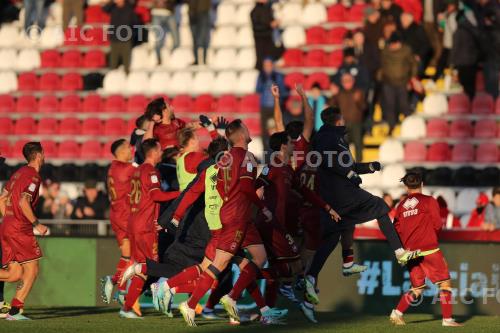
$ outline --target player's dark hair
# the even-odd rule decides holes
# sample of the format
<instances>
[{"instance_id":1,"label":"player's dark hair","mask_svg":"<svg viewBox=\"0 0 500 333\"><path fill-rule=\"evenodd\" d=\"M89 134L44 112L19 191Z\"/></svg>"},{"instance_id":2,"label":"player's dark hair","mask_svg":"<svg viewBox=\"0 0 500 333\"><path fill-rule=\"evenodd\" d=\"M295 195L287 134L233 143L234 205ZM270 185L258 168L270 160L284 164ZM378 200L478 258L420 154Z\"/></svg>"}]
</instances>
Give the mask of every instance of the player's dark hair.
<instances>
[{"instance_id":1,"label":"player's dark hair","mask_svg":"<svg viewBox=\"0 0 500 333\"><path fill-rule=\"evenodd\" d=\"M229 148L229 144L225 137L219 136L210 142L209 146L208 144L207 152L210 158L214 159L217 163L219 161L215 160L219 158L223 155L221 153L228 150Z\"/></svg>"},{"instance_id":2,"label":"player's dark hair","mask_svg":"<svg viewBox=\"0 0 500 333\"><path fill-rule=\"evenodd\" d=\"M116 153L119 147L126 143L128 141L125 139L119 139L115 141L111 144L111 145L110 149L112 154L116 157Z\"/></svg>"},{"instance_id":3,"label":"player's dark hair","mask_svg":"<svg viewBox=\"0 0 500 333\"><path fill-rule=\"evenodd\" d=\"M166 107L166 105L165 101L163 97L160 97L153 100L147 105L145 114L147 118L147 119L152 120L153 116L156 115L162 116L162 112Z\"/></svg>"},{"instance_id":4,"label":"player's dark hair","mask_svg":"<svg viewBox=\"0 0 500 333\"><path fill-rule=\"evenodd\" d=\"M178 147L169 147L163 151L162 158L162 163L167 164L176 164L175 158L174 158L180 151Z\"/></svg>"},{"instance_id":5,"label":"player's dark hair","mask_svg":"<svg viewBox=\"0 0 500 333\"><path fill-rule=\"evenodd\" d=\"M331 126L336 126L336 124L342 117L340 109L336 106L330 106L326 108L321 112L321 118L322 122Z\"/></svg>"},{"instance_id":6,"label":"player's dark hair","mask_svg":"<svg viewBox=\"0 0 500 333\"><path fill-rule=\"evenodd\" d=\"M35 158L37 153L41 153L44 151L40 142L28 142L23 146L22 153L25 159L29 162L31 162Z\"/></svg>"},{"instance_id":7,"label":"player's dark hair","mask_svg":"<svg viewBox=\"0 0 500 333\"><path fill-rule=\"evenodd\" d=\"M296 140L299 138L303 131L304 125L304 123L300 121L291 121L286 125L285 130L290 137L294 140Z\"/></svg>"},{"instance_id":8,"label":"player's dark hair","mask_svg":"<svg viewBox=\"0 0 500 333\"><path fill-rule=\"evenodd\" d=\"M498 194L499 196L500 194L500 186L497 186L493 188L492 193L492 197L493 197Z\"/></svg>"},{"instance_id":9,"label":"player's dark hair","mask_svg":"<svg viewBox=\"0 0 500 333\"><path fill-rule=\"evenodd\" d=\"M189 141L195 137L195 131L191 128L190 128L187 127L180 130L177 136L180 147L184 148L185 147L188 145Z\"/></svg>"},{"instance_id":10,"label":"player's dark hair","mask_svg":"<svg viewBox=\"0 0 500 333\"><path fill-rule=\"evenodd\" d=\"M141 149L145 157L146 156L147 156L150 151L154 149L158 146L158 140L153 138L151 138L143 141L141 145Z\"/></svg>"},{"instance_id":11,"label":"player's dark hair","mask_svg":"<svg viewBox=\"0 0 500 333\"><path fill-rule=\"evenodd\" d=\"M242 119L236 119L231 122L230 122L226 128L225 132L225 136L229 139L228 140L232 142L232 137L234 134L235 133L242 129L243 124L241 120Z\"/></svg>"},{"instance_id":12,"label":"player's dark hair","mask_svg":"<svg viewBox=\"0 0 500 333\"><path fill-rule=\"evenodd\" d=\"M136 119L135 124L136 128L141 129L143 129L142 128L144 124L148 119L148 118L145 114L143 115L142 115Z\"/></svg>"},{"instance_id":13,"label":"player's dark hair","mask_svg":"<svg viewBox=\"0 0 500 333\"><path fill-rule=\"evenodd\" d=\"M287 144L289 139L289 136L287 132L283 131L284 132L277 132L271 135L269 142L270 149L274 152L279 151L281 150L281 146Z\"/></svg>"},{"instance_id":14,"label":"player's dark hair","mask_svg":"<svg viewBox=\"0 0 500 333\"><path fill-rule=\"evenodd\" d=\"M414 172L408 172L402 179L401 177L401 182L407 187L410 189L416 189L421 187L422 185L422 176L420 173Z\"/></svg>"}]
</instances>

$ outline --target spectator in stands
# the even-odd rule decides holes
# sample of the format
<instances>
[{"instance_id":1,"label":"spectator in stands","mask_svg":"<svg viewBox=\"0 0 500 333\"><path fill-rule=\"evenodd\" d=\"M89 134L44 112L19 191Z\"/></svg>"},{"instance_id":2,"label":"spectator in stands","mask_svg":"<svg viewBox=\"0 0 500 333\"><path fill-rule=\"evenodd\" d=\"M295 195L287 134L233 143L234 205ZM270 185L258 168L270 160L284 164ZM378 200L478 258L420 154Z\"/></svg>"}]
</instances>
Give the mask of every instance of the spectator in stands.
<instances>
[{"instance_id":1,"label":"spectator in stands","mask_svg":"<svg viewBox=\"0 0 500 333\"><path fill-rule=\"evenodd\" d=\"M108 31L108 36L110 36L110 45L111 49L110 54L110 68L115 69L119 67L120 61L123 65L126 73L129 73L134 36L133 26L139 24L138 18L131 3L127 0L110 0L102 7L104 11L110 14L110 27L111 31Z\"/></svg>"},{"instance_id":2,"label":"spectator in stands","mask_svg":"<svg viewBox=\"0 0 500 333\"><path fill-rule=\"evenodd\" d=\"M470 217L467 226L469 228L484 228L485 216L485 209L489 202L489 198L488 197L485 193L481 192L477 198L476 201L476 208L474 208L470 215Z\"/></svg>"},{"instance_id":3,"label":"spectator in stands","mask_svg":"<svg viewBox=\"0 0 500 333\"><path fill-rule=\"evenodd\" d=\"M268 123L273 120L274 99L271 88L274 83L278 86L280 94L279 95L281 105L286 98L286 91L283 74L275 70L274 64L272 58L268 57L263 60L262 68L257 79L256 91L260 96L261 124L262 131L264 135L263 140L264 143L269 142L266 138L269 132L269 129L273 127Z\"/></svg>"},{"instance_id":4,"label":"spectator in stands","mask_svg":"<svg viewBox=\"0 0 500 333\"><path fill-rule=\"evenodd\" d=\"M109 205L107 197L103 192L97 189L97 184L95 180L85 180L83 195L77 198L75 203L73 212L70 218L79 220L86 219L90 219L101 220L105 218L106 211Z\"/></svg>"},{"instance_id":5,"label":"spectator in stands","mask_svg":"<svg viewBox=\"0 0 500 333\"><path fill-rule=\"evenodd\" d=\"M30 30L32 27L36 27L41 30L45 29L46 17L47 17L46 13L45 0L24 0L25 18L24 28L26 33L29 35Z\"/></svg>"},{"instance_id":6,"label":"spectator in stands","mask_svg":"<svg viewBox=\"0 0 500 333\"><path fill-rule=\"evenodd\" d=\"M375 79L376 73L380 65L380 53L378 49L376 44L372 44L369 40L366 39L363 30L356 30L353 35L353 46L356 57L360 66L366 69L368 76L369 82L371 82Z\"/></svg>"},{"instance_id":7,"label":"spectator in stands","mask_svg":"<svg viewBox=\"0 0 500 333\"><path fill-rule=\"evenodd\" d=\"M363 158L362 154L363 150L363 123L366 106L363 90L355 87L355 78L350 72L343 72L341 79L340 89L339 89L332 85L332 100L330 101L330 105L335 105L339 107L344 118L347 130L349 142L355 145L355 155L356 161L361 162Z\"/></svg>"},{"instance_id":8,"label":"spectator in stands","mask_svg":"<svg viewBox=\"0 0 500 333\"><path fill-rule=\"evenodd\" d=\"M130 144L135 147L134 162L138 164L142 164L144 160L144 156L142 152L142 148L141 147L144 135L149 127L151 122L146 115L142 115L137 118L135 124L136 126L134 130L131 135Z\"/></svg>"},{"instance_id":9,"label":"spectator in stands","mask_svg":"<svg viewBox=\"0 0 500 333\"><path fill-rule=\"evenodd\" d=\"M446 201L442 196L438 196L436 199L438 203L440 210L440 216L443 224L443 228L447 229L456 228L461 228L461 224L459 219L456 217L449 211L447 202Z\"/></svg>"},{"instance_id":10,"label":"spectator in stands","mask_svg":"<svg viewBox=\"0 0 500 333\"><path fill-rule=\"evenodd\" d=\"M367 70L359 63L355 55L355 48L347 48L343 50L343 61L341 65L338 69L335 75L330 78L331 83L340 86L341 82L342 75L346 73L350 73L355 79L356 87L362 89L365 94L369 87L369 78Z\"/></svg>"},{"instance_id":11,"label":"spectator in stands","mask_svg":"<svg viewBox=\"0 0 500 333\"><path fill-rule=\"evenodd\" d=\"M431 50L425 31L422 26L414 22L414 18L412 14L408 12L404 12L401 16L401 34L402 42L410 47L419 65L419 77L422 77L425 71L425 65L424 61Z\"/></svg>"},{"instance_id":12,"label":"spectator in stands","mask_svg":"<svg viewBox=\"0 0 500 333\"><path fill-rule=\"evenodd\" d=\"M450 61L451 51L453 47L453 37L457 29L457 19L458 1L449 1L447 5L447 9L443 20L440 25L443 27L443 51L440 59L437 66L436 73L434 77L435 80L442 76L444 69L450 66Z\"/></svg>"},{"instance_id":13,"label":"spectator in stands","mask_svg":"<svg viewBox=\"0 0 500 333\"><path fill-rule=\"evenodd\" d=\"M65 31L69 25L70 21L73 16L75 17L77 22L76 25L80 27L83 23L83 12L84 0L63 0L62 4L63 10L63 30Z\"/></svg>"},{"instance_id":14,"label":"spectator in stands","mask_svg":"<svg viewBox=\"0 0 500 333\"><path fill-rule=\"evenodd\" d=\"M414 21L418 24L420 24L422 20L422 14L423 10L422 5L422 0L395 0L394 3L402 8L403 12L407 12L412 14Z\"/></svg>"},{"instance_id":15,"label":"spectator in stands","mask_svg":"<svg viewBox=\"0 0 500 333\"><path fill-rule=\"evenodd\" d=\"M380 11L381 19L383 23L390 22L395 22L398 26L400 22L400 17L403 11L401 7L396 4L395 4L393 0L382 0L381 3L380 7Z\"/></svg>"},{"instance_id":16,"label":"spectator in stands","mask_svg":"<svg viewBox=\"0 0 500 333\"><path fill-rule=\"evenodd\" d=\"M20 11L19 8L9 1L0 1L0 26L4 23L12 22L18 20Z\"/></svg>"},{"instance_id":17,"label":"spectator in stands","mask_svg":"<svg viewBox=\"0 0 500 333\"><path fill-rule=\"evenodd\" d=\"M378 79L382 82L381 93L381 104L384 120L388 122L391 134L399 119L399 114L409 115L411 112L408 97L408 92L407 88L410 80L416 76L417 72L417 65L410 48L402 44L400 34L395 32L390 37L386 46L382 52L381 59L381 68L378 74Z\"/></svg>"},{"instance_id":18,"label":"spectator in stands","mask_svg":"<svg viewBox=\"0 0 500 333\"><path fill-rule=\"evenodd\" d=\"M433 51L431 58L424 60L424 65L436 68L442 53L443 48L442 31L440 27L440 23L444 18L444 14L446 10L446 0L423 0L423 26Z\"/></svg>"},{"instance_id":19,"label":"spectator in stands","mask_svg":"<svg viewBox=\"0 0 500 333\"><path fill-rule=\"evenodd\" d=\"M193 41L194 66L200 64L198 52L201 47L203 54L203 63L207 65L207 53L210 41L211 23L210 13L211 9L211 0L188 0L190 25Z\"/></svg>"},{"instance_id":20,"label":"spectator in stands","mask_svg":"<svg viewBox=\"0 0 500 333\"><path fill-rule=\"evenodd\" d=\"M367 7L364 12L365 14L364 32L367 42L373 45L379 49L383 49L383 43L382 39L383 33L383 23L380 19L380 12L372 7Z\"/></svg>"},{"instance_id":21,"label":"spectator in stands","mask_svg":"<svg viewBox=\"0 0 500 333\"><path fill-rule=\"evenodd\" d=\"M180 44L179 32L176 19L175 18L175 12L176 0L154 0L151 12L152 16L152 25L155 26L156 40L155 48L158 64L161 64L161 50L164 46L167 34L170 32L173 40L172 51L176 49Z\"/></svg>"},{"instance_id":22,"label":"spectator in stands","mask_svg":"<svg viewBox=\"0 0 500 333\"><path fill-rule=\"evenodd\" d=\"M250 15L251 17L253 33L255 43L256 59L256 67L259 71L263 65L264 59L269 58L275 60L279 57L273 40L273 30L279 26L279 22L275 20L271 4L266 0L257 0L255 6L252 10Z\"/></svg>"},{"instance_id":23,"label":"spectator in stands","mask_svg":"<svg viewBox=\"0 0 500 333\"><path fill-rule=\"evenodd\" d=\"M53 219L55 215L60 209L58 200L60 189L60 183L48 179L43 182L42 187L42 193L37 204L36 209L36 216L42 219Z\"/></svg>"},{"instance_id":24,"label":"spectator in stands","mask_svg":"<svg viewBox=\"0 0 500 333\"><path fill-rule=\"evenodd\" d=\"M310 93L308 98L308 102L312 109L314 113L315 117L315 130L319 130L323 123L321 120L320 114L327 104L328 100L322 93L321 87L318 83L314 83L311 88Z\"/></svg>"},{"instance_id":25,"label":"spectator in stands","mask_svg":"<svg viewBox=\"0 0 500 333\"><path fill-rule=\"evenodd\" d=\"M485 218L484 225L486 230L493 230L500 229L500 187L495 187L492 192L492 201L486 206L485 211Z\"/></svg>"}]
</instances>

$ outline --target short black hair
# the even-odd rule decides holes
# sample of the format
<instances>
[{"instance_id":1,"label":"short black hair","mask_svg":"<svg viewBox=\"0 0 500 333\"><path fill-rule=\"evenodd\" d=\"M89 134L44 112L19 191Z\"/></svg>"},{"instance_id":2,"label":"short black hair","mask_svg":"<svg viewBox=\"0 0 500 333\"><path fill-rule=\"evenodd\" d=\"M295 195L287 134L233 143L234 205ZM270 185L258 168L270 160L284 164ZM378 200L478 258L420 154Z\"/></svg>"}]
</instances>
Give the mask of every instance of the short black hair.
<instances>
[{"instance_id":1,"label":"short black hair","mask_svg":"<svg viewBox=\"0 0 500 333\"><path fill-rule=\"evenodd\" d=\"M152 120L153 116L156 115L162 116L162 112L166 107L166 103L163 97L160 97L153 100L147 105L145 114L147 118L147 119Z\"/></svg>"},{"instance_id":2,"label":"short black hair","mask_svg":"<svg viewBox=\"0 0 500 333\"><path fill-rule=\"evenodd\" d=\"M342 118L342 115L339 107L335 106L330 106L326 108L321 112L321 120L326 124L333 126Z\"/></svg>"},{"instance_id":3,"label":"short black hair","mask_svg":"<svg viewBox=\"0 0 500 333\"><path fill-rule=\"evenodd\" d=\"M37 153L41 153L44 151L40 142L28 142L23 146L22 153L25 159L29 162L31 162L35 158Z\"/></svg>"},{"instance_id":4,"label":"short black hair","mask_svg":"<svg viewBox=\"0 0 500 333\"><path fill-rule=\"evenodd\" d=\"M304 124L302 121L291 121L286 125L285 130L290 137L294 140L297 140L303 132Z\"/></svg>"},{"instance_id":5,"label":"short black hair","mask_svg":"<svg viewBox=\"0 0 500 333\"><path fill-rule=\"evenodd\" d=\"M145 114L143 115L142 115L136 119L135 124L136 128L137 128L141 129L144 124L148 119L148 118Z\"/></svg>"},{"instance_id":6,"label":"short black hair","mask_svg":"<svg viewBox=\"0 0 500 333\"><path fill-rule=\"evenodd\" d=\"M151 138L143 141L141 145L141 149L145 157L146 156L147 156L149 152L157 147L159 141L157 139Z\"/></svg>"},{"instance_id":7,"label":"short black hair","mask_svg":"<svg viewBox=\"0 0 500 333\"><path fill-rule=\"evenodd\" d=\"M408 172L400 181L407 187L410 189L416 189L421 187L422 185L423 178L421 173L415 172Z\"/></svg>"},{"instance_id":8,"label":"short black hair","mask_svg":"<svg viewBox=\"0 0 500 333\"><path fill-rule=\"evenodd\" d=\"M242 129L243 124L241 119L236 119L231 122L228 125L225 130L225 135L231 142L231 137L232 137L234 133Z\"/></svg>"},{"instance_id":9,"label":"short black hair","mask_svg":"<svg viewBox=\"0 0 500 333\"><path fill-rule=\"evenodd\" d=\"M286 145L288 143L289 137L288 133L285 131L281 131L283 132L277 132L271 135L270 139L269 140L269 144L270 148L273 152L280 151L282 145Z\"/></svg>"},{"instance_id":10,"label":"short black hair","mask_svg":"<svg viewBox=\"0 0 500 333\"><path fill-rule=\"evenodd\" d=\"M118 139L112 143L110 148L112 155L116 157L116 152L120 146L121 146L127 142L127 140L125 139Z\"/></svg>"},{"instance_id":11,"label":"short black hair","mask_svg":"<svg viewBox=\"0 0 500 333\"><path fill-rule=\"evenodd\" d=\"M492 193L492 197L494 197L496 195L500 195L500 186L497 186L493 188Z\"/></svg>"},{"instance_id":12,"label":"short black hair","mask_svg":"<svg viewBox=\"0 0 500 333\"><path fill-rule=\"evenodd\" d=\"M215 159L219 159L222 155L221 153L228 150L229 148L229 142L224 137L220 136L210 142L207 149L207 154L208 152L209 157L219 162Z\"/></svg>"}]
</instances>

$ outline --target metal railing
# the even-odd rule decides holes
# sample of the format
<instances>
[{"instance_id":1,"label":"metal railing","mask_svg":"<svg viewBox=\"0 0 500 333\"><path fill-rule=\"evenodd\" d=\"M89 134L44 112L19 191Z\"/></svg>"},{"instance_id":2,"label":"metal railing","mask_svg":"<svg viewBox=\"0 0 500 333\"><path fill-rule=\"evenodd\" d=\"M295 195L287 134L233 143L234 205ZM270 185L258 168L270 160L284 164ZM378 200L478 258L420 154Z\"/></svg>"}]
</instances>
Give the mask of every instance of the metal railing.
<instances>
[{"instance_id":1,"label":"metal railing","mask_svg":"<svg viewBox=\"0 0 500 333\"><path fill-rule=\"evenodd\" d=\"M114 235L109 220L89 220L51 219L49 220L40 220L40 222L48 227L49 231L46 236L80 237L110 237Z\"/></svg>"}]
</instances>

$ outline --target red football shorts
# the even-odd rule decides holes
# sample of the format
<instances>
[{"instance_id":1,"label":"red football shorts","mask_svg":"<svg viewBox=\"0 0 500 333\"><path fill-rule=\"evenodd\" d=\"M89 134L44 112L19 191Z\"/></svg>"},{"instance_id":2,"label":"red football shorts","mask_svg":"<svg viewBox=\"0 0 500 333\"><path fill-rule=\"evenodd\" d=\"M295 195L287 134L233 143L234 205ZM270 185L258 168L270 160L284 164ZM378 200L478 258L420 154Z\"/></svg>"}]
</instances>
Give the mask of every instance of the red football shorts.
<instances>
[{"instance_id":1,"label":"red football shorts","mask_svg":"<svg viewBox=\"0 0 500 333\"><path fill-rule=\"evenodd\" d=\"M223 227L219 236L219 240L217 245L217 249L226 252L230 253L234 255L241 249L256 245L262 244L261 238L254 223L245 221L237 223L223 225Z\"/></svg>"},{"instance_id":2,"label":"red football shorts","mask_svg":"<svg viewBox=\"0 0 500 333\"><path fill-rule=\"evenodd\" d=\"M282 229L283 228L274 221L270 222L260 221L257 225L258 230L266 248L269 259L270 262L283 261L291 261L299 258L299 250L292 236Z\"/></svg>"},{"instance_id":3,"label":"red football shorts","mask_svg":"<svg viewBox=\"0 0 500 333\"><path fill-rule=\"evenodd\" d=\"M21 264L41 259L43 255L38 243L33 233L29 234L20 232L13 232L10 230L3 233L1 245L2 245L2 265L5 266L12 262L16 262Z\"/></svg>"},{"instance_id":4,"label":"red football shorts","mask_svg":"<svg viewBox=\"0 0 500 333\"><path fill-rule=\"evenodd\" d=\"M314 251L318 249L321 244L322 240L321 228L320 217L320 213L318 208L312 207L302 207L300 213L300 222L302 227L304 238L304 245L306 249Z\"/></svg>"},{"instance_id":5,"label":"red football shorts","mask_svg":"<svg viewBox=\"0 0 500 333\"><path fill-rule=\"evenodd\" d=\"M110 213L110 219L111 227L114 233L119 246L121 246L123 242L124 239L128 239L127 227L128 225L129 214L116 214Z\"/></svg>"},{"instance_id":6,"label":"red football shorts","mask_svg":"<svg viewBox=\"0 0 500 333\"><path fill-rule=\"evenodd\" d=\"M439 251L430 255L422 257L409 261L407 265L410 275L410 280L413 288L418 288L424 286L426 276L433 283L449 280L450 278L448 267L447 263L441 251Z\"/></svg>"},{"instance_id":7,"label":"red football shorts","mask_svg":"<svg viewBox=\"0 0 500 333\"><path fill-rule=\"evenodd\" d=\"M217 247L222 229L218 229L216 230L211 230L211 237L206 247L205 252L205 257L211 261L213 261L214 260Z\"/></svg>"},{"instance_id":8,"label":"red football shorts","mask_svg":"<svg viewBox=\"0 0 500 333\"><path fill-rule=\"evenodd\" d=\"M136 234L132 233L128 236L131 243L131 257L135 262L140 263L146 263L146 258L151 260L158 261L158 236L156 232L147 232L145 233L140 233Z\"/></svg>"}]
</instances>

